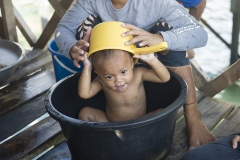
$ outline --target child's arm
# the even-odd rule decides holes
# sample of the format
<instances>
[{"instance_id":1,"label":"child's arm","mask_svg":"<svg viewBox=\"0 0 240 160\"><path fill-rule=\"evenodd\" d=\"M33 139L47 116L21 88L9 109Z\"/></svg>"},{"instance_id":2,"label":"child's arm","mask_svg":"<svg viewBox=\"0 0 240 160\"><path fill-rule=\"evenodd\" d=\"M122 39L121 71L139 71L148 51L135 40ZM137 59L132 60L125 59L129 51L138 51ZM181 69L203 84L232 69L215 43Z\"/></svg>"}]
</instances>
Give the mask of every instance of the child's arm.
<instances>
[{"instance_id":1,"label":"child's arm","mask_svg":"<svg viewBox=\"0 0 240 160\"><path fill-rule=\"evenodd\" d=\"M84 67L81 74L78 85L78 93L80 97L85 99L90 98L97 94L101 89L101 85L99 81L95 78L91 83L91 77L92 65L89 59L87 57L85 52L84 57L84 62L83 60Z\"/></svg>"},{"instance_id":2,"label":"child's arm","mask_svg":"<svg viewBox=\"0 0 240 160\"><path fill-rule=\"evenodd\" d=\"M155 57L153 53L149 54L134 55L134 58L138 58L142 60L148 64L148 65L152 67L152 69L144 69L143 73L142 71L142 76L143 80L147 81L156 82L165 82L169 81L170 77L170 74L166 67Z\"/></svg>"}]
</instances>

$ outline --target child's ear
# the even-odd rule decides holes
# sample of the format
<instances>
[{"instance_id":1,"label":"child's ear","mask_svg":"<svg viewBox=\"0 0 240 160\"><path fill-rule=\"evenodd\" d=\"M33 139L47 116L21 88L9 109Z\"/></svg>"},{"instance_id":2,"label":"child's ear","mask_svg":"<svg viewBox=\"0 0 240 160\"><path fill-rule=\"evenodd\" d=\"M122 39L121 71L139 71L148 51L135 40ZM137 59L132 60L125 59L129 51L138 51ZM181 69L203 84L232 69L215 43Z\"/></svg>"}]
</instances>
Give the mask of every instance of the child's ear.
<instances>
[{"instance_id":1,"label":"child's ear","mask_svg":"<svg viewBox=\"0 0 240 160\"><path fill-rule=\"evenodd\" d=\"M98 75L96 76L99 76L96 70L93 71Z\"/></svg>"}]
</instances>

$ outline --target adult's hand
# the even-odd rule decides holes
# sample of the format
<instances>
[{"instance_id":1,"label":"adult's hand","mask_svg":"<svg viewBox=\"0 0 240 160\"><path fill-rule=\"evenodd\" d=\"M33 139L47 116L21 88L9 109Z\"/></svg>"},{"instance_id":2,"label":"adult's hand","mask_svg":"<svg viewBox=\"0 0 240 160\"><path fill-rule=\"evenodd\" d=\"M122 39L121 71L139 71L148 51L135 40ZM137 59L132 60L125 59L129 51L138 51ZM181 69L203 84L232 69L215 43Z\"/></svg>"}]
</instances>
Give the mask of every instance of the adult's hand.
<instances>
[{"instance_id":1,"label":"adult's hand","mask_svg":"<svg viewBox=\"0 0 240 160\"><path fill-rule=\"evenodd\" d=\"M88 27L87 31L85 35L82 39L77 42L76 43L70 50L70 53L69 53L73 61L74 66L77 66L75 67L80 68L81 66L79 65L79 61L83 61L84 59L84 55L87 50L88 52L89 45L89 41L92 29L91 27Z\"/></svg>"},{"instance_id":2,"label":"adult's hand","mask_svg":"<svg viewBox=\"0 0 240 160\"><path fill-rule=\"evenodd\" d=\"M237 135L233 138L232 143L232 145L234 149L236 149L238 145L238 142L240 142L240 136L238 135Z\"/></svg>"},{"instance_id":3,"label":"adult's hand","mask_svg":"<svg viewBox=\"0 0 240 160\"><path fill-rule=\"evenodd\" d=\"M131 29L130 30L122 34L122 36L133 36L135 37L124 44L129 45L134 44L138 42L140 47L148 46L152 46L160 43L163 42L163 38L161 34L153 34L149 32L135 26L130 24L124 24L121 26L129 29Z\"/></svg>"}]
</instances>

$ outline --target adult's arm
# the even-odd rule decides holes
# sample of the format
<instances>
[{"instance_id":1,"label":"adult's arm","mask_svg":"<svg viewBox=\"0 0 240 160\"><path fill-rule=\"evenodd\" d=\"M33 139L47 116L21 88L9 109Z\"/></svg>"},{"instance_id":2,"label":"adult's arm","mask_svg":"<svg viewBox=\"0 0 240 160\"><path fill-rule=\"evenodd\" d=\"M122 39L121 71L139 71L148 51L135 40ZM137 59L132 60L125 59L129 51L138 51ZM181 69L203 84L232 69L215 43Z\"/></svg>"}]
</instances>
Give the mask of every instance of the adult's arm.
<instances>
[{"instance_id":1,"label":"adult's arm","mask_svg":"<svg viewBox=\"0 0 240 160\"><path fill-rule=\"evenodd\" d=\"M203 0L197 5L189 8L189 14L196 18L196 20L200 21L202 15L206 6L206 0Z\"/></svg>"},{"instance_id":2,"label":"adult's arm","mask_svg":"<svg viewBox=\"0 0 240 160\"><path fill-rule=\"evenodd\" d=\"M185 50L202 47L206 45L208 37L207 32L206 32L201 24L187 12L185 8L176 1L174 1L164 0L161 9L166 8L165 11L161 20L163 20L173 27L173 29L169 31L163 32L159 32L163 35L164 41L168 42L169 47L167 48L170 50Z\"/></svg>"},{"instance_id":3,"label":"adult's arm","mask_svg":"<svg viewBox=\"0 0 240 160\"><path fill-rule=\"evenodd\" d=\"M106 0L77 0L71 8L67 12L62 19L56 29L55 36L55 40L60 50L66 57L70 58L69 53L70 49L75 45L77 41L75 37L77 29L84 20L91 14L100 16L103 21L108 21L112 20L121 21L126 23L130 23L138 27L149 31L159 20L164 21L171 25L174 29L164 32L160 32L164 39L164 41L168 42L168 49L171 50L188 50L188 49L201 47L206 45L207 41L207 34L203 27L199 24L197 20L192 17L186 10L186 9L175 1L169 0L152 0L151 4L148 0L133 0L128 3L120 10L115 10L107 4L110 1Z\"/></svg>"},{"instance_id":4,"label":"adult's arm","mask_svg":"<svg viewBox=\"0 0 240 160\"><path fill-rule=\"evenodd\" d=\"M77 29L81 24L92 12L92 8L90 7L89 7L88 3L85 3L86 0L77 0L73 5L66 13L60 21L56 29L54 37L56 43L59 48L59 51L64 54L67 58L71 59L70 55L69 54L70 49L75 45L77 41L76 37Z\"/></svg>"}]
</instances>

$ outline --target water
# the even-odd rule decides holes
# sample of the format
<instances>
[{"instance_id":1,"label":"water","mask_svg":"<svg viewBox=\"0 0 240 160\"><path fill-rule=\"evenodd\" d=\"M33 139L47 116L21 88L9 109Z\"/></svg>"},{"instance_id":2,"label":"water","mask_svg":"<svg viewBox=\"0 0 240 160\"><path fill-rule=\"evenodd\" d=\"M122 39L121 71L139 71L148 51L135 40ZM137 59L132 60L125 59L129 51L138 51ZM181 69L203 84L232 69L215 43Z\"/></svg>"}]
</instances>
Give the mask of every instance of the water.
<instances>
[{"instance_id":1,"label":"water","mask_svg":"<svg viewBox=\"0 0 240 160\"><path fill-rule=\"evenodd\" d=\"M19 57L19 55L18 55L11 50L6 48L0 48L0 56L1 58L0 65L8 66L12 65L18 61Z\"/></svg>"},{"instance_id":2,"label":"water","mask_svg":"<svg viewBox=\"0 0 240 160\"><path fill-rule=\"evenodd\" d=\"M230 62L230 56L231 52L229 48L219 39L206 27L205 27L208 34L209 38L208 42L206 46L202 48L196 49L196 54L195 59L204 71L212 78L214 78L224 71L229 66ZM224 1L208 0L207 5L203 14L202 17L216 32L220 34L220 36L230 44L231 44L232 24L232 14L230 11L230 0ZM240 104L240 79L232 85L227 88L214 97L223 100L230 102ZM237 52L240 53L240 45Z\"/></svg>"},{"instance_id":3,"label":"water","mask_svg":"<svg viewBox=\"0 0 240 160\"><path fill-rule=\"evenodd\" d=\"M205 72L212 78L214 78L225 70L229 66L231 50L220 40L205 26L207 32L209 36L209 40L206 46L201 48L195 49L196 54L195 59ZM37 38L39 37L42 32L42 27L46 22L42 20L49 20L53 13L53 9L47 0L11 0L17 9L23 17L26 22L30 27ZM217 32L230 44L231 43L232 21L232 14L230 11L230 0L218 1L220 0L208 0L206 8L202 16L203 19ZM240 80L239 80L215 96L215 98L224 100L229 102L234 103L240 104ZM28 44L23 36L18 32L20 44L26 48L31 48ZM239 54L240 52L240 46L239 48Z\"/></svg>"},{"instance_id":4,"label":"water","mask_svg":"<svg viewBox=\"0 0 240 160\"><path fill-rule=\"evenodd\" d=\"M219 39L206 27L205 28L208 33L209 38L208 42L206 46L202 48L196 49L196 55L195 59L201 66L209 75L209 76L213 78L214 77L220 73L229 66L230 56L230 49ZM221 37L225 39L229 44L231 43L232 21L232 14L230 11L230 1L225 1L221 3L220 3L215 0L208 0L206 9L205 10L202 17L212 28L221 35Z\"/></svg>"}]
</instances>

